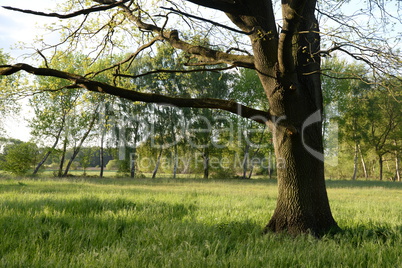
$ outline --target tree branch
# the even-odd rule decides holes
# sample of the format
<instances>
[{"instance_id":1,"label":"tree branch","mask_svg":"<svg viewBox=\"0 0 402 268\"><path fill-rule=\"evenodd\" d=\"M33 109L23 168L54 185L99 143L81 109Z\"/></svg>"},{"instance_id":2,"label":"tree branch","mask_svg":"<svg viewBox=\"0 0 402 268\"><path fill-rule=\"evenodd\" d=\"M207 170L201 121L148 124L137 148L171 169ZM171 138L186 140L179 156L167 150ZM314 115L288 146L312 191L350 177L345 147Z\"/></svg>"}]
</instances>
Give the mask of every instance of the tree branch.
<instances>
[{"instance_id":1,"label":"tree branch","mask_svg":"<svg viewBox=\"0 0 402 268\"><path fill-rule=\"evenodd\" d=\"M292 53L293 49L293 39L298 29L300 21L306 1L282 1L282 10L283 24L282 29L279 36L278 47L278 60L279 68L280 72L284 75L293 73L295 69L295 65L294 58Z\"/></svg>"},{"instance_id":2,"label":"tree branch","mask_svg":"<svg viewBox=\"0 0 402 268\"><path fill-rule=\"evenodd\" d=\"M185 1L189 2L202 6L210 8L237 15L247 15L250 13L241 3L241 1L227 0L187 0Z\"/></svg>"},{"instance_id":3,"label":"tree branch","mask_svg":"<svg viewBox=\"0 0 402 268\"><path fill-rule=\"evenodd\" d=\"M238 33L242 34L249 35L253 33L253 31L250 32L246 32L224 25L220 23L215 22L211 20L207 19L197 16L183 12L182 11L171 8L162 7L160 8L166 10L174 12L175 13L186 16L187 17L192 18L206 22L222 28Z\"/></svg>"},{"instance_id":4,"label":"tree branch","mask_svg":"<svg viewBox=\"0 0 402 268\"><path fill-rule=\"evenodd\" d=\"M272 122L271 114L267 111L263 111L251 108L243 105L231 100L225 100L210 98L187 98L173 97L151 93L144 93L114 86L104 83L91 80L79 75L48 68L37 68L26 64L20 63L13 65L4 65L0 66L0 75L10 75L22 70L38 76L45 76L61 78L71 81L79 88L83 88L89 91L108 94L134 101L139 101L149 103L154 103L162 105L172 105L178 107L205 108L224 110L238 115L242 117L251 119L259 123L267 124L271 124Z\"/></svg>"},{"instance_id":5,"label":"tree branch","mask_svg":"<svg viewBox=\"0 0 402 268\"><path fill-rule=\"evenodd\" d=\"M171 70L163 69L155 70L144 73L138 75L118 74L114 74L114 76L129 78L135 79L141 77L153 74L160 73L185 73L204 72L214 72L227 70L232 69L237 67L235 66L227 66L229 67L219 68L215 68L211 69L205 68L200 69L184 70Z\"/></svg>"},{"instance_id":6,"label":"tree branch","mask_svg":"<svg viewBox=\"0 0 402 268\"><path fill-rule=\"evenodd\" d=\"M95 12L104 11L118 6L129 1L130 0L121 0L123 1L114 2L114 3L101 6L94 6L90 8L79 10L75 12L67 14L50 13L46 13L37 11L27 10L17 8L8 6L3 6L3 8L14 11L41 16L50 17L56 17L61 19L65 19L75 17L80 15L84 15Z\"/></svg>"},{"instance_id":7,"label":"tree branch","mask_svg":"<svg viewBox=\"0 0 402 268\"><path fill-rule=\"evenodd\" d=\"M236 55L230 54L220 51L215 50L205 47L191 44L180 39L179 34L177 30L172 30L168 31L156 25L143 22L138 16L134 15L132 10L124 5L119 6L126 12L128 18L134 22L140 30L149 31L159 35L166 41L170 43L174 48L179 49L187 53L194 55L199 58L205 60L214 62L214 64L221 63L225 63L231 65L254 69L254 56Z\"/></svg>"},{"instance_id":8,"label":"tree branch","mask_svg":"<svg viewBox=\"0 0 402 268\"><path fill-rule=\"evenodd\" d=\"M86 74L85 76L89 76L90 74L93 78L94 77L99 74L106 71L120 66L126 63L135 59L138 55L141 52L147 48L151 47L155 42L162 40L159 36L154 38L150 41L150 42L141 46L133 53L123 60L113 65L98 71Z\"/></svg>"}]
</instances>

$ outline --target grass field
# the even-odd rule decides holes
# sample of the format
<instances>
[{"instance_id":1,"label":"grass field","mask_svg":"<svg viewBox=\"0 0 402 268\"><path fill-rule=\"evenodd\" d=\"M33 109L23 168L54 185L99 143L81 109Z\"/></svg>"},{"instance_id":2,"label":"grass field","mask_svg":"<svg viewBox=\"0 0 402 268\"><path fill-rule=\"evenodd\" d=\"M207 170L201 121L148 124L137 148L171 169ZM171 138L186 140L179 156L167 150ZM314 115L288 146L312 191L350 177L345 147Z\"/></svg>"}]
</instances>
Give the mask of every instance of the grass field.
<instances>
[{"instance_id":1,"label":"grass field","mask_svg":"<svg viewBox=\"0 0 402 268\"><path fill-rule=\"evenodd\" d=\"M200 180L180 179L176 180L126 179L46 179L0 178L0 267L231 267L402 267L402 183L372 182L329 181L327 185L334 216L344 232L318 239L308 236L293 237L275 234L262 235L261 231L274 210L276 197L276 181L260 180L243 181L239 180Z\"/></svg>"}]
</instances>

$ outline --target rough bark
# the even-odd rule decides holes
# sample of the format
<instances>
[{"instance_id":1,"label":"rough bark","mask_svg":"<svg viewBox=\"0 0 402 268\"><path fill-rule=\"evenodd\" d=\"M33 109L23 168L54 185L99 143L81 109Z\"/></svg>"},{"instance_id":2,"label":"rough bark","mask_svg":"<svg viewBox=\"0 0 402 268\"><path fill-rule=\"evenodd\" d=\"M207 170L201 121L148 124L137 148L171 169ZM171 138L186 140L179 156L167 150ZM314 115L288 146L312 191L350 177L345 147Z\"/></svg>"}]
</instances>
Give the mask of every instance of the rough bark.
<instances>
[{"instance_id":1,"label":"rough bark","mask_svg":"<svg viewBox=\"0 0 402 268\"><path fill-rule=\"evenodd\" d=\"M245 31L254 28L260 29L263 34L255 34L250 36L253 48L256 68L268 98L271 114L275 116L277 121L286 121L286 124L275 124L272 130L276 157L278 164L277 174L278 180L278 194L277 206L271 219L265 229L266 231L287 232L291 234L310 233L318 235L332 228L338 228L332 216L326 191L324 175L324 165L322 157L323 149L321 126L322 100L319 72L320 68L320 60L317 52L320 50L318 23L314 15L315 1L282 1L284 24L278 40L275 36L276 31L274 22L268 19L272 12L269 1L252 1L248 4L250 10L255 10L254 16L230 16L233 22ZM309 119L313 119L314 124L304 125ZM264 16L259 16L262 11ZM316 118L310 118L315 114Z\"/></svg>"}]
</instances>

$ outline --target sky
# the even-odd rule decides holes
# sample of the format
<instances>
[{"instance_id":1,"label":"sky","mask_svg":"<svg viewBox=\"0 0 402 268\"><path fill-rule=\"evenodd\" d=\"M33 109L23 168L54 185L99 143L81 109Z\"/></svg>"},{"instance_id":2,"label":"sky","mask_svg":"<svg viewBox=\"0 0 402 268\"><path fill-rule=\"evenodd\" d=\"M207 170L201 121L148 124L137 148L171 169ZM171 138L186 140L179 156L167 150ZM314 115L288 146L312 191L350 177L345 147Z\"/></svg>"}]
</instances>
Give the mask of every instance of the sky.
<instances>
[{"instance_id":1,"label":"sky","mask_svg":"<svg viewBox=\"0 0 402 268\"><path fill-rule=\"evenodd\" d=\"M26 62L30 59L25 59L24 55L28 53L32 53L32 50L25 50L15 49L17 42L25 42L30 43L38 33L36 26L49 21L49 18L45 18L21 13L0 8L0 49L3 49L3 52L10 54L15 59L14 62ZM22 102L22 110L20 118L6 118L4 127L7 132L8 136L25 141L28 141L30 137L30 131L27 127L24 118L29 117L30 113L27 109L27 100ZM42 11L46 10L49 6L49 2L53 5L58 1L40 0L0 0L0 6L9 6L27 9Z\"/></svg>"},{"instance_id":2,"label":"sky","mask_svg":"<svg viewBox=\"0 0 402 268\"><path fill-rule=\"evenodd\" d=\"M20 50L10 51L10 48L18 42L31 42L39 32L36 27L53 19L43 17L25 14L0 8L0 48L2 48L8 52L11 52L12 56L19 56L24 53ZM53 7L57 1L39 0L31 1L33 0L0 0L0 6L10 6L25 9L29 9L41 11L45 11L49 7ZM48 5L50 1L51 6Z\"/></svg>"}]
</instances>

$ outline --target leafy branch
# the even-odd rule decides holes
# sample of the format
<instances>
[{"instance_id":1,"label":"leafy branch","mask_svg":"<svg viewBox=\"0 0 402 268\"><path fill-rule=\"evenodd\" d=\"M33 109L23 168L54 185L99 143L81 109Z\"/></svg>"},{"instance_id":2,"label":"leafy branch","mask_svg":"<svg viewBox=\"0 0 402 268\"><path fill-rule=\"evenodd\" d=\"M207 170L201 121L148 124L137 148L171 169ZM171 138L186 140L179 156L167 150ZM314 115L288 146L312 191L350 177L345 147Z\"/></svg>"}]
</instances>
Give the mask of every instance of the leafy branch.
<instances>
[{"instance_id":1,"label":"leafy branch","mask_svg":"<svg viewBox=\"0 0 402 268\"><path fill-rule=\"evenodd\" d=\"M108 94L134 101L139 101L149 103L155 103L163 105L173 105L179 107L206 108L224 110L238 115L242 117L251 119L259 123L268 124L272 124L273 119L269 111L263 111L245 106L232 100L226 100L210 98L187 98L171 97L159 94L149 93L144 93L119 87L96 81L91 80L79 75L70 73L48 68L37 68L27 64L20 63L13 65L4 65L0 66L0 75L10 75L22 71L39 76L44 76L61 78L73 82L77 88L83 88L89 91ZM284 121L280 123L286 124L286 122Z\"/></svg>"}]
</instances>

